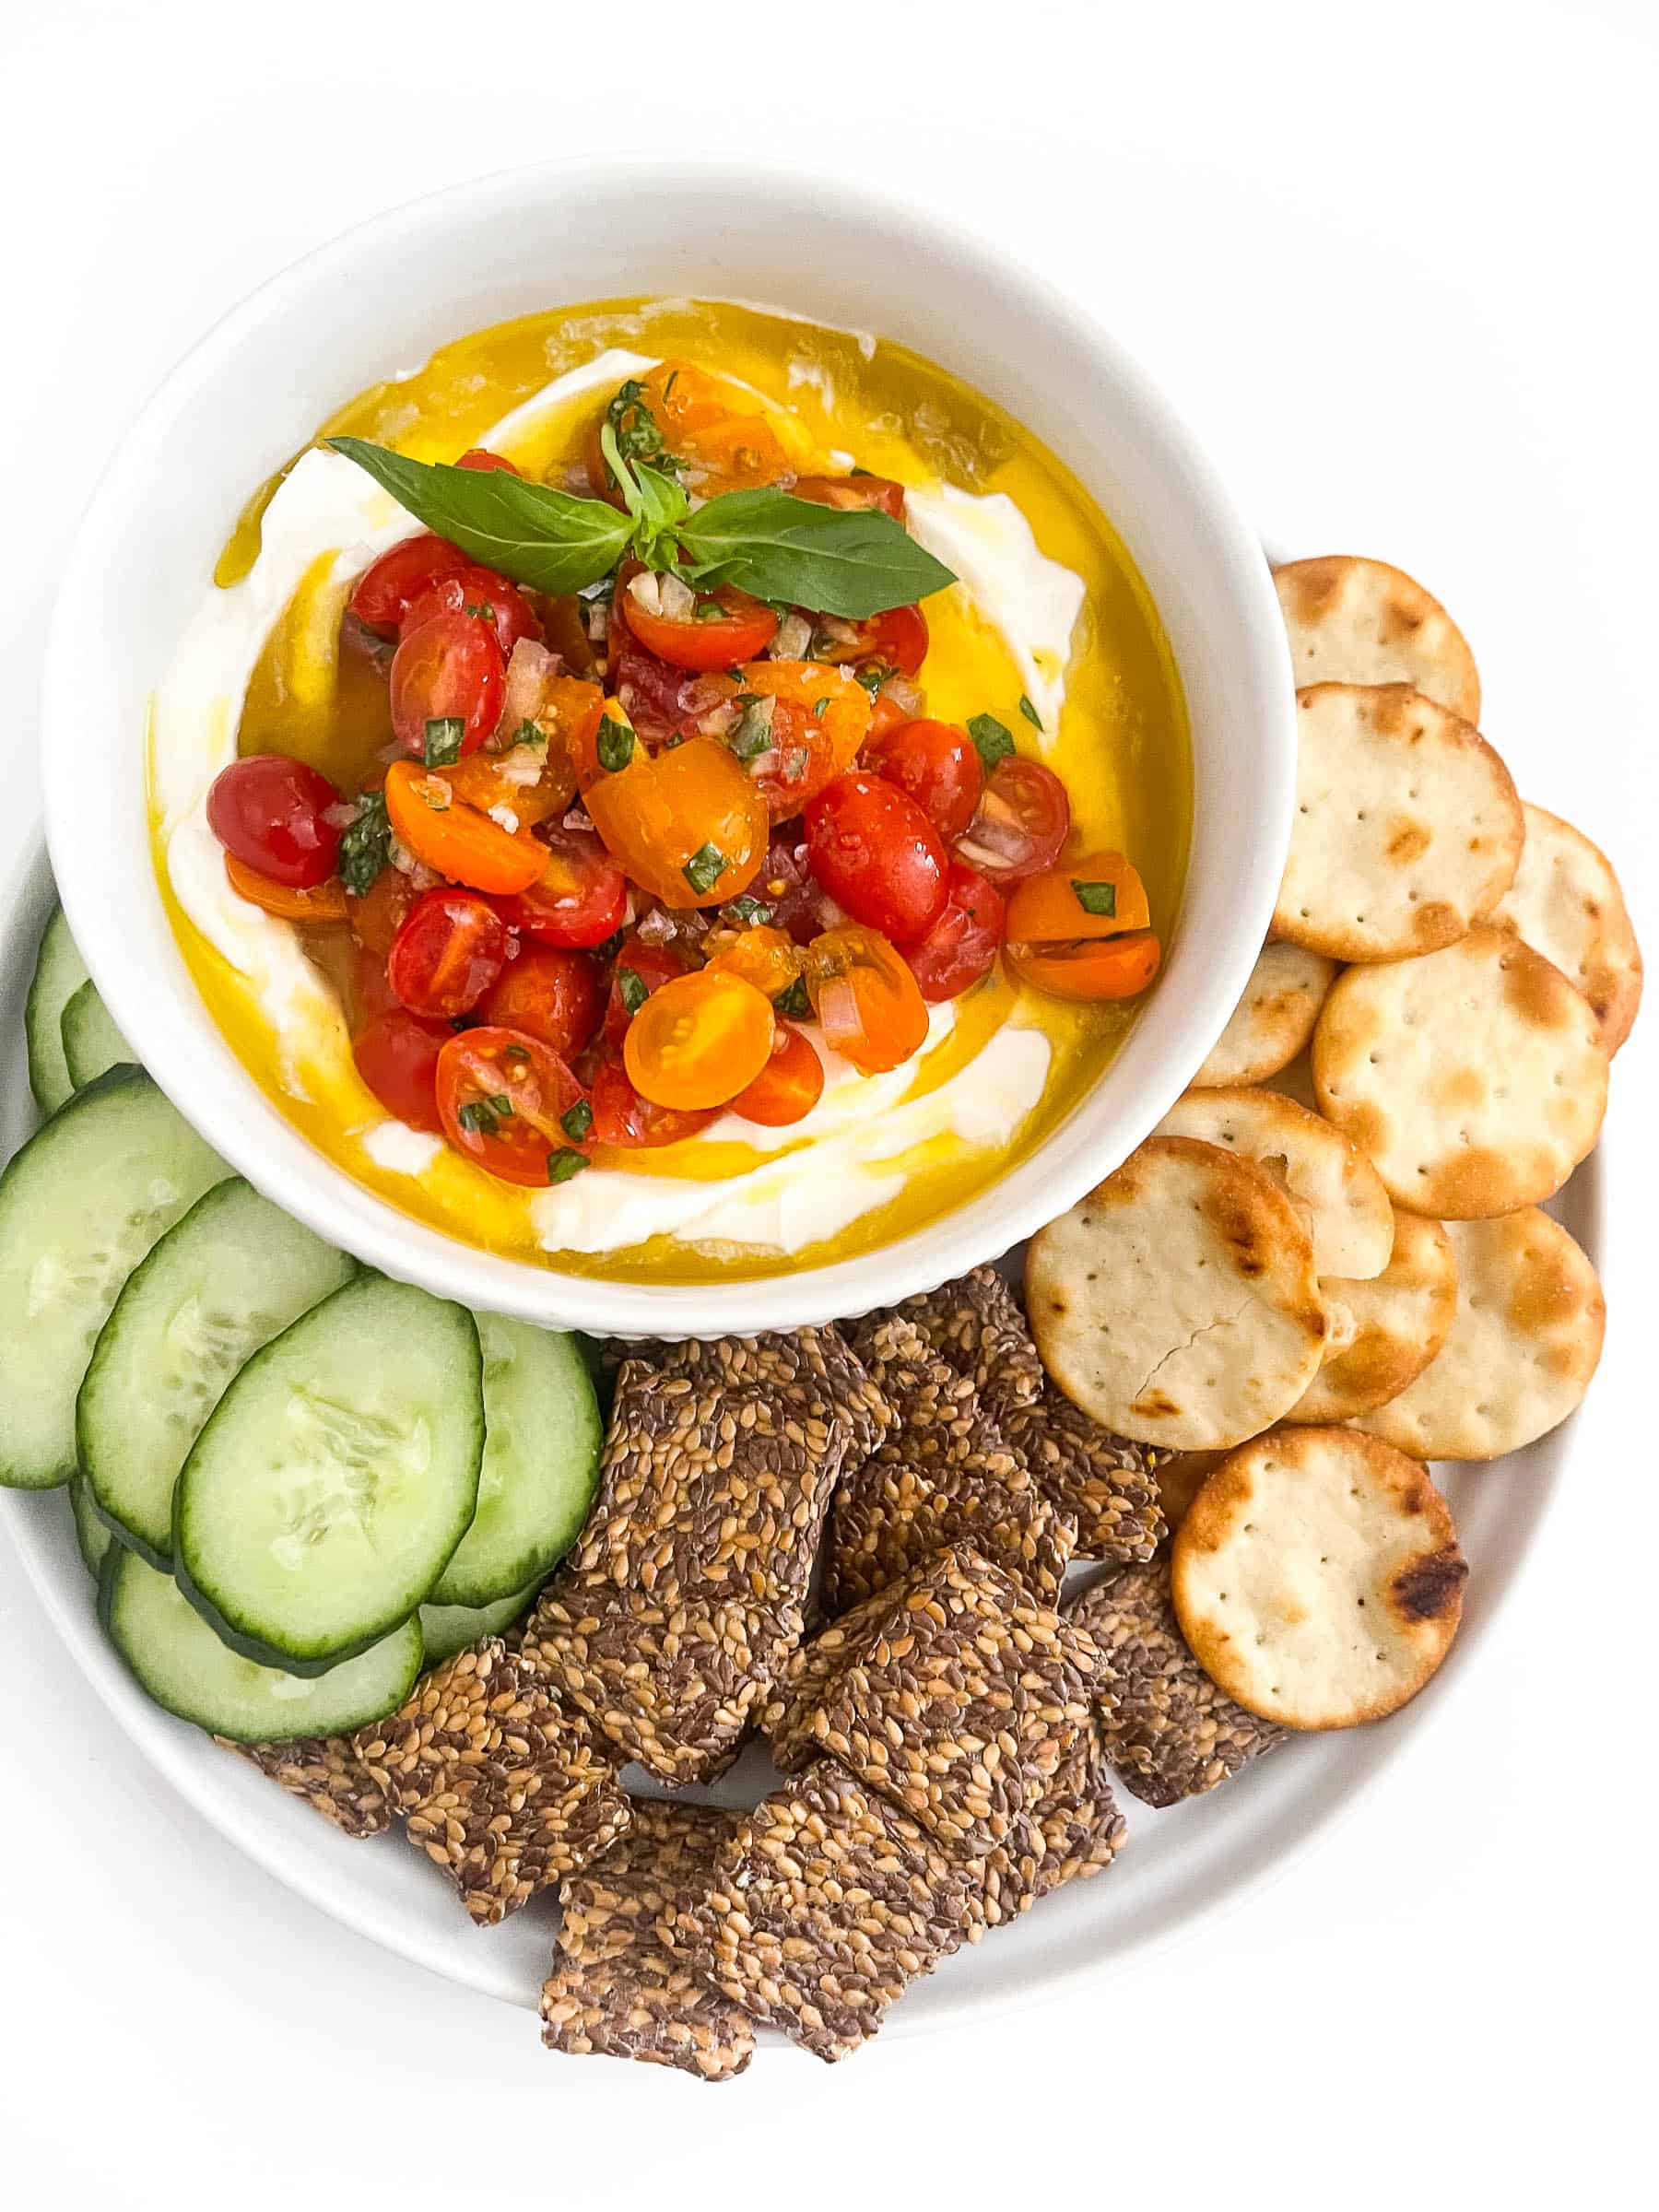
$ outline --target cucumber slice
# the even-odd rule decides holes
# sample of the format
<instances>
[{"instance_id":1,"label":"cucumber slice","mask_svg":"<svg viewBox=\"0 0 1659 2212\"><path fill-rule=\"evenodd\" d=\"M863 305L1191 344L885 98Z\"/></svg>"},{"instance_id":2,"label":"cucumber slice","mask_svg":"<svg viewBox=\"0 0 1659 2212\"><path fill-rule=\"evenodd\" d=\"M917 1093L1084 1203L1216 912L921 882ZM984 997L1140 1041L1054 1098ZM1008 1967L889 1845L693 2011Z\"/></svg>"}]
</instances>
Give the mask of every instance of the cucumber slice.
<instances>
[{"instance_id":1,"label":"cucumber slice","mask_svg":"<svg viewBox=\"0 0 1659 2212\"><path fill-rule=\"evenodd\" d=\"M497 1634L517 1621L539 1594L539 1582L491 1605L477 1607L426 1603L418 1609L425 1651L425 1665L435 1666L488 1636Z\"/></svg>"},{"instance_id":2,"label":"cucumber slice","mask_svg":"<svg viewBox=\"0 0 1659 2212\"><path fill-rule=\"evenodd\" d=\"M257 1664L227 1648L168 1576L120 1544L113 1546L100 1581L100 1613L110 1637L144 1689L163 1708L217 1735L241 1742L262 1742L342 1733L382 1717L403 1704L424 1665L418 1623L411 1618L364 1653L324 1673L303 1678Z\"/></svg>"},{"instance_id":3,"label":"cucumber slice","mask_svg":"<svg viewBox=\"0 0 1659 2212\"><path fill-rule=\"evenodd\" d=\"M434 1604L475 1607L491 1604L544 1579L574 1542L588 1516L597 1484L602 1430L593 1386L577 1338L503 1317L475 1315L482 1348L486 1441L475 1520L431 1593Z\"/></svg>"},{"instance_id":4,"label":"cucumber slice","mask_svg":"<svg viewBox=\"0 0 1659 2212\"><path fill-rule=\"evenodd\" d=\"M116 1068L68 1101L27 1144L0 1176L0 1485L26 1488L55 1487L76 1471L75 1400L96 1339L127 1277L157 1241L228 1170L140 1069Z\"/></svg>"},{"instance_id":5,"label":"cucumber slice","mask_svg":"<svg viewBox=\"0 0 1659 2212\"><path fill-rule=\"evenodd\" d=\"M123 1064L137 1065L136 1057L112 1019L94 984L89 980L82 983L65 1005L61 1019L63 1051L70 1082L77 1092L111 1068Z\"/></svg>"},{"instance_id":6,"label":"cucumber slice","mask_svg":"<svg viewBox=\"0 0 1659 2212\"><path fill-rule=\"evenodd\" d=\"M353 1277L356 1266L233 1176L210 1190L159 1241L130 1277L98 1339L77 1401L76 1424L80 1465L100 1510L153 1566L171 1572L172 1494L189 1449L234 1374L265 1344Z\"/></svg>"},{"instance_id":7,"label":"cucumber slice","mask_svg":"<svg viewBox=\"0 0 1659 2212\"><path fill-rule=\"evenodd\" d=\"M72 938L61 907L54 907L41 937L26 1006L25 1022L30 1088L43 1115L52 1115L72 1096L75 1088L68 1071L62 1034L62 1015L68 1001L88 979L88 972Z\"/></svg>"},{"instance_id":8,"label":"cucumber slice","mask_svg":"<svg viewBox=\"0 0 1659 2212\"><path fill-rule=\"evenodd\" d=\"M481 1359L477 1329L466 1309L376 1275L362 1275L314 1308L253 1357L229 1384L186 1459L174 1493L173 1552L178 1583L226 1642L250 1657L301 1674L318 1674L375 1644L426 1599L474 1515L484 1437Z\"/></svg>"},{"instance_id":9,"label":"cucumber slice","mask_svg":"<svg viewBox=\"0 0 1659 2212\"><path fill-rule=\"evenodd\" d=\"M77 1475L71 1477L67 1487L77 1545L86 1566L95 1580L99 1577L104 1557L115 1540L111 1529L95 1509L85 1477Z\"/></svg>"}]
</instances>

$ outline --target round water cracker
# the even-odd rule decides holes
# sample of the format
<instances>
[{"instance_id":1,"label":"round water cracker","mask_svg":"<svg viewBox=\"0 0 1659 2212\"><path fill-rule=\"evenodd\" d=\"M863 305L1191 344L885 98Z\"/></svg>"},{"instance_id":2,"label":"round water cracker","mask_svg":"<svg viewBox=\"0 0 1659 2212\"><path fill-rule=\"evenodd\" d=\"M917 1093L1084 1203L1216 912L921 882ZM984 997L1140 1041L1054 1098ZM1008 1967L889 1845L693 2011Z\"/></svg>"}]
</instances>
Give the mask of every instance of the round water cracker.
<instances>
[{"instance_id":1,"label":"round water cracker","mask_svg":"<svg viewBox=\"0 0 1659 2212\"><path fill-rule=\"evenodd\" d=\"M1406 686L1376 687L1326 683L1298 693L1298 797L1288 855L1273 923L1276 935L1345 962L1389 960L1426 952L1454 941L1498 903L1514 878L1524 836L1522 808L1506 767L1475 727Z\"/></svg>"},{"instance_id":2,"label":"round water cracker","mask_svg":"<svg viewBox=\"0 0 1659 2212\"><path fill-rule=\"evenodd\" d=\"M1044 1365L1058 1387L1088 1414L1123 1436L1179 1450L1225 1446L1258 1433L1302 1394L1319 1364L1333 1326L1314 1273L1312 1238L1291 1200L1264 1171L1219 1147L1184 1138L1154 1136L1073 1209L1038 1233L1027 1249L1026 1283L1029 1320Z\"/></svg>"},{"instance_id":3,"label":"round water cracker","mask_svg":"<svg viewBox=\"0 0 1659 2212\"><path fill-rule=\"evenodd\" d=\"M1293 944L1273 941L1262 949L1245 991L1224 1030L1193 1080L1194 1088L1255 1084L1279 1072L1304 1050L1337 969L1334 960Z\"/></svg>"},{"instance_id":4,"label":"round water cracker","mask_svg":"<svg viewBox=\"0 0 1659 2212\"><path fill-rule=\"evenodd\" d=\"M1402 1211L1395 1218L1394 1248L1386 1269L1371 1280L1321 1278L1324 1292L1347 1308L1356 1329L1352 1343L1324 1364L1304 1395L1285 1418L1295 1424L1324 1424L1347 1420L1382 1406L1407 1387L1439 1353L1451 1329L1457 1303L1457 1271L1450 1238L1441 1224Z\"/></svg>"},{"instance_id":5,"label":"round water cracker","mask_svg":"<svg viewBox=\"0 0 1659 2212\"><path fill-rule=\"evenodd\" d=\"M1321 1111L1370 1156L1396 1205L1442 1219L1499 1216L1550 1196L1594 1146L1605 1113L1608 1061L1588 1004L1554 966L1509 932L1483 924L1456 944L1418 959L1348 970L1335 983L1318 1021L1312 1046L1312 1072Z\"/></svg>"},{"instance_id":6,"label":"round water cracker","mask_svg":"<svg viewBox=\"0 0 1659 2212\"><path fill-rule=\"evenodd\" d=\"M1474 658L1465 640L1439 602L1403 571L1363 557L1339 556L1303 559L1275 570L1275 580L1288 634L1297 686L1332 681L1368 685L1405 683L1471 723L1478 720L1481 692Z\"/></svg>"},{"instance_id":7,"label":"round water cracker","mask_svg":"<svg viewBox=\"0 0 1659 2212\"><path fill-rule=\"evenodd\" d=\"M1459 1624L1466 1570L1448 1506L1421 1465L1372 1436L1329 1426L1300 1429L1256 1439L1230 1455L1200 1489L1174 1542L1171 1563L1173 1601L1183 1635L1211 1678L1245 1710L1295 1730L1326 1730L1376 1720L1398 1709L1421 1688L1444 1658Z\"/></svg>"},{"instance_id":8,"label":"round water cracker","mask_svg":"<svg viewBox=\"0 0 1659 2212\"><path fill-rule=\"evenodd\" d=\"M1596 1270L1571 1235L1541 1209L1530 1207L1502 1218L1446 1224L1458 1272L1458 1293L1453 1327L1439 1353L1406 1390L1362 1418L1360 1427L1425 1459L1488 1460L1521 1448L1558 1425L1580 1404L1600 1359L1605 1325L1605 1302Z\"/></svg>"},{"instance_id":9,"label":"round water cracker","mask_svg":"<svg viewBox=\"0 0 1659 2212\"><path fill-rule=\"evenodd\" d=\"M1236 1088L1185 1092L1159 1125L1157 1135L1191 1137L1224 1147L1266 1169L1303 1211L1312 1236L1315 1267L1321 1277L1367 1278L1380 1274L1387 1264L1393 1242L1394 1211L1378 1173L1368 1159L1330 1123L1276 1091Z\"/></svg>"},{"instance_id":10,"label":"round water cracker","mask_svg":"<svg viewBox=\"0 0 1659 2212\"><path fill-rule=\"evenodd\" d=\"M1555 964L1587 999L1597 1018L1604 1045L1615 1054L1630 1033L1641 1001L1643 977L1641 956L1617 876L1602 851L1565 820L1529 803L1524 806L1525 841L1517 876L1491 917Z\"/></svg>"}]
</instances>

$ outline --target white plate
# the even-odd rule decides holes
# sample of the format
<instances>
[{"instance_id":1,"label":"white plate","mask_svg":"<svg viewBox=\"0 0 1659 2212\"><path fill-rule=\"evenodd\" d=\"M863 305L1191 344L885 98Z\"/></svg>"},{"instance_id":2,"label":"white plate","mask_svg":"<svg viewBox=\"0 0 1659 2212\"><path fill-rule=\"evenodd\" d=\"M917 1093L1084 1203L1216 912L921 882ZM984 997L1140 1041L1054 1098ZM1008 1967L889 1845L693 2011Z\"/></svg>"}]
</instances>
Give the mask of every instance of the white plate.
<instances>
[{"instance_id":1,"label":"white plate","mask_svg":"<svg viewBox=\"0 0 1659 2212\"><path fill-rule=\"evenodd\" d=\"M905 1997L882 2032L889 2036L956 2024L1051 1994L1066 1982L1120 1965L1185 1936L1292 1861L1359 1798L1368 1784L1455 1691L1512 1584L1566 1460L1570 1426L1494 1468L1442 1470L1471 1571L1462 1630L1446 1665L1416 1701L1387 1723L1345 1735L1297 1738L1206 1797L1159 1812L1123 1794L1130 1842L1109 1875L1063 1889L1018 1923L951 1959ZM541 1898L492 1931L473 1927L440 1871L396 1836L353 1842L201 1734L150 1703L98 1629L91 1583L77 1554L65 1493L0 1490L0 1514L50 1617L97 1691L139 1748L207 1820L280 1881L352 1929L459 1983L523 2006L535 2006L549 1951L550 1903ZM35 1124L23 1055L22 1006L52 890L42 854L0 892L0 1034L9 1041L0 1066L0 1131L7 1156ZM1604 1232L1600 1155L1585 1164L1553 1209L1595 1259ZM743 1794L742 1764L714 1794L737 1802Z\"/></svg>"}]
</instances>

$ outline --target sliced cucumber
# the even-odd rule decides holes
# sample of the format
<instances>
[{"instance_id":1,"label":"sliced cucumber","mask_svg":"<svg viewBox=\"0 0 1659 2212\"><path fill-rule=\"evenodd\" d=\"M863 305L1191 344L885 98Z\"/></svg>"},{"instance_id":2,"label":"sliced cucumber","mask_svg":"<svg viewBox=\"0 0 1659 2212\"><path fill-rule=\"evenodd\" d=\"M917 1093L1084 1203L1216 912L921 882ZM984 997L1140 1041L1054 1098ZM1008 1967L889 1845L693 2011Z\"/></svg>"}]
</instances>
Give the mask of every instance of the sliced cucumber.
<instances>
[{"instance_id":1,"label":"sliced cucumber","mask_svg":"<svg viewBox=\"0 0 1659 2212\"><path fill-rule=\"evenodd\" d=\"M502 1317L476 1315L483 1358L486 1442L475 1519L431 1594L435 1604L473 1607L494 1604L546 1576L573 1544L589 1513L597 1484L602 1431L593 1384L577 1339Z\"/></svg>"},{"instance_id":2,"label":"sliced cucumber","mask_svg":"<svg viewBox=\"0 0 1659 2212\"><path fill-rule=\"evenodd\" d=\"M419 1607L418 1615L428 1666L437 1665L488 1636L498 1634L519 1619L539 1593L539 1582L494 1604L477 1607L426 1603Z\"/></svg>"},{"instance_id":3,"label":"sliced cucumber","mask_svg":"<svg viewBox=\"0 0 1659 2212\"><path fill-rule=\"evenodd\" d=\"M26 1006L25 1022L30 1088L42 1113L49 1116L66 1101L75 1089L66 1063L61 1026L65 1006L88 977L60 906L54 907L41 941Z\"/></svg>"},{"instance_id":4,"label":"sliced cucumber","mask_svg":"<svg viewBox=\"0 0 1659 2212\"><path fill-rule=\"evenodd\" d=\"M227 1648L172 1582L126 1547L116 1543L105 1563L100 1588L100 1613L114 1644L146 1691L165 1709L218 1735L239 1741L262 1742L335 1734L360 1726L393 1712L405 1701L424 1664L419 1624L411 1618L364 1653L325 1672L302 1678L256 1663Z\"/></svg>"},{"instance_id":5,"label":"sliced cucumber","mask_svg":"<svg viewBox=\"0 0 1659 2212\"><path fill-rule=\"evenodd\" d=\"M126 1278L153 1244L228 1170L140 1069L114 1069L61 1108L14 1159L0 1178L0 1485L39 1488L63 1483L76 1469L75 1400L96 1339Z\"/></svg>"},{"instance_id":6,"label":"sliced cucumber","mask_svg":"<svg viewBox=\"0 0 1659 2212\"><path fill-rule=\"evenodd\" d=\"M71 1084L77 1092L111 1068L123 1064L137 1065L136 1058L114 1023L94 984L89 980L82 983L64 1006L61 1021L64 1057Z\"/></svg>"},{"instance_id":7,"label":"sliced cucumber","mask_svg":"<svg viewBox=\"0 0 1659 2212\"><path fill-rule=\"evenodd\" d=\"M253 1357L229 1384L186 1459L175 1489L172 1545L178 1582L224 1640L251 1657L302 1674L319 1673L376 1643L426 1599L474 1515L484 1439L481 1359L477 1328L467 1310L378 1276L363 1274L313 1309Z\"/></svg>"},{"instance_id":8,"label":"sliced cucumber","mask_svg":"<svg viewBox=\"0 0 1659 2212\"><path fill-rule=\"evenodd\" d=\"M77 1475L71 1477L67 1487L77 1545L85 1564L95 1580L99 1577L104 1557L115 1540L111 1528L95 1509L85 1477Z\"/></svg>"},{"instance_id":9,"label":"sliced cucumber","mask_svg":"<svg viewBox=\"0 0 1659 2212\"><path fill-rule=\"evenodd\" d=\"M98 1339L76 1404L76 1434L80 1464L99 1508L153 1566L171 1571L172 1493L183 1460L230 1379L251 1357L301 1315L352 1278L356 1265L261 1197L241 1178L229 1178L206 1194L159 1241L130 1277Z\"/></svg>"}]
</instances>

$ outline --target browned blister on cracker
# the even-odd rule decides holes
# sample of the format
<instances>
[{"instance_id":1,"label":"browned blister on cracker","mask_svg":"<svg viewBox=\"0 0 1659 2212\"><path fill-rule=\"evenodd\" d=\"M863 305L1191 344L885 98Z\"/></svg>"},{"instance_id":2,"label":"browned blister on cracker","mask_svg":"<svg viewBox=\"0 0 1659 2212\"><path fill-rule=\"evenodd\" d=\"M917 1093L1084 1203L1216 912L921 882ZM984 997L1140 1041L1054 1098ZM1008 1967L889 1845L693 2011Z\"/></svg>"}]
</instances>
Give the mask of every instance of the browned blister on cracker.
<instances>
[{"instance_id":1,"label":"browned blister on cracker","mask_svg":"<svg viewBox=\"0 0 1659 2212\"><path fill-rule=\"evenodd\" d=\"M391 1822L391 1807L386 1793L344 1737L290 1739L268 1744L247 1744L216 1736L221 1747L240 1755L346 1833L358 1839L384 1833Z\"/></svg>"}]
</instances>

